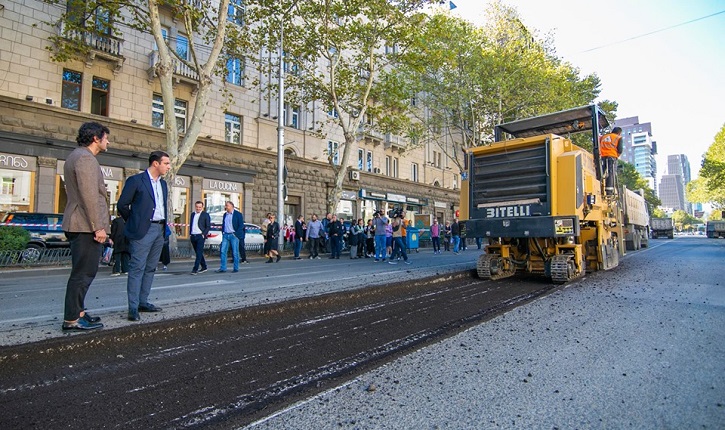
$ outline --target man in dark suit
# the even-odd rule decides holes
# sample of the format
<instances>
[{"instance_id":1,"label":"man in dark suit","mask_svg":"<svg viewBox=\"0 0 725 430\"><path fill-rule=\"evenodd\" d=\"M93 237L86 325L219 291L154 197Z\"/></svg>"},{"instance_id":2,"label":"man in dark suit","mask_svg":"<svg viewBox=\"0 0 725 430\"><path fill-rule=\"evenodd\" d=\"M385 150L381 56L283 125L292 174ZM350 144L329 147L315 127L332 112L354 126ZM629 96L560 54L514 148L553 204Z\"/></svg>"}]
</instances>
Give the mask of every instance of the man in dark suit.
<instances>
[{"instance_id":1,"label":"man in dark suit","mask_svg":"<svg viewBox=\"0 0 725 430\"><path fill-rule=\"evenodd\" d=\"M96 276L104 242L107 238L107 230L110 219L106 190L102 172L96 157L99 153L107 151L109 129L95 121L81 125L76 140L79 147L70 153L64 164L64 179L67 198L62 227L70 244L72 259L72 266L66 289L63 330L89 330L103 327L99 317L92 317L84 311L84 300L90 285Z\"/></svg>"},{"instance_id":2,"label":"man in dark suit","mask_svg":"<svg viewBox=\"0 0 725 430\"><path fill-rule=\"evenodd\" d=\"M190 219L190 240L192 247L195 251L196 257L191 275L195 275L198 273L202 273L207 271L207 264L203 255L205 239L209 232L211 225L210 215L205 211L203 202L197 201L195 204L195 212L192 213ZM201 265L201 270L198 269Z\"/></svg>"},{"instance_id":3,"label":"man in dark suit","mask_svg":"<svg viewBox=\"0 0 725 430\"><path fill-rule=\"evenodd\" d=\"M127 287L129 311L128 316L129 321L140 321L139 312L157 312L162 309L148 302L151 286L166 234L168 186L162 178L171 168L169 155L161 151L155 151L150 154L148 170L127 179L118 202L118 210L126 222L124 233L129 241L131 257L129 268Z\"/></svg>"},{"instance_id":4,"label":"man in dark suit","mask_svg":"<svg viewBox=\"0 0 725 430\"><path fill-rule=\"evenodd\" d=\"M220 269L215 272L223 273L227 271L227 251L231 246L233 257L233 273L239 272L239 242L245 238L244 218L241 212L235 210L234 205L230 200L225 203L225 212L222 221L222 238L220 254L221 260Z\"/></svg>"}]
</instances>

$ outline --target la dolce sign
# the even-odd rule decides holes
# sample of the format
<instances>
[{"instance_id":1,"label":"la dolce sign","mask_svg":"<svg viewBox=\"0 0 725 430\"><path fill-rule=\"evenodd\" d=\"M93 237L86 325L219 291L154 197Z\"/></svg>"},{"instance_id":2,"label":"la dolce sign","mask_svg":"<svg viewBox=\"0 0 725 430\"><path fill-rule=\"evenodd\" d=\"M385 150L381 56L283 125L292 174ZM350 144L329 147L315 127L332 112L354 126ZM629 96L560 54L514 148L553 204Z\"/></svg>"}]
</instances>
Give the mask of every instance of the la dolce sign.
<instances>
[{"instance_id":1,"label":"la dolce sign","mask_svg":"<svg viewBox=\"0 0 725 430\"><path fill-rule=\"evenodd\" d=\"M204 179L203 184L204 190L211 191L218 191L236 193L241 193L243 190L243 184L241 183L230 182L218 180L210 179Z\"/></svg>"},{"instance_id":2,"label":"la dolce sign","mask_svg":"<svg viewBox=\"0 0 725 430\"><path fill-rule=\"evenodd\" d=\"M37 162L35 157L0 153L0 168L7 168L17 170L36 171Z\"/></svg>"}]
</instances>

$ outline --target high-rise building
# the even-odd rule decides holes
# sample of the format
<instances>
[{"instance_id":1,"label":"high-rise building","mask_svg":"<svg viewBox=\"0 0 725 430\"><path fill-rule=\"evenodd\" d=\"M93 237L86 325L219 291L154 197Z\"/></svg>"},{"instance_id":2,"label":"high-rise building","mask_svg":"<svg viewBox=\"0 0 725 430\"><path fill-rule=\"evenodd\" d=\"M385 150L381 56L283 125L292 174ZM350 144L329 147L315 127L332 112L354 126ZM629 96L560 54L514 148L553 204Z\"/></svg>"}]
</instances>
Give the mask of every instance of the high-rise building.
<instances>
[{"instance_id":1,"label":"high-rise building","mask_svg":"<svg viewBox=\"0 0 725 430\"><path fill-rule=\"evenodd\" d=\"M685 192L686 186L691 181L691 176L690 165L686 155L682 154L668 156L668 164L667 175L664 175L661 182L659 195L662 202L663 206L671 208L674 210L684 210L692 215L692 205L687 201Z\"/></svg>"},{"instance_id":2,"label":"high-rise building","mask_svg":"<svg viewBox=\"0 0 725 430\"><path fill-rule=\"evenodd\" d=\"M656 180L657 172L657 165L655 157L657 153L657 144L652 138L651 123L639 123L638 116L617 119L613 126L621 127L622 131L623 151L620 159L634 166L636 171L646 180L651 188L657 193L658 189L658 185Z\"/></svg>"},{"instance_id":3,"label":"high-rise building","mask_svg":"<svg viewBox=\"0 0 725 430\"><path fill-rule=\"evenodd\" d=\"M659 197L666 212L670 213L679 210L686 210L684 199L684 186L681 175L664 174L661 179Z\"/></svg>"}]
</instances>

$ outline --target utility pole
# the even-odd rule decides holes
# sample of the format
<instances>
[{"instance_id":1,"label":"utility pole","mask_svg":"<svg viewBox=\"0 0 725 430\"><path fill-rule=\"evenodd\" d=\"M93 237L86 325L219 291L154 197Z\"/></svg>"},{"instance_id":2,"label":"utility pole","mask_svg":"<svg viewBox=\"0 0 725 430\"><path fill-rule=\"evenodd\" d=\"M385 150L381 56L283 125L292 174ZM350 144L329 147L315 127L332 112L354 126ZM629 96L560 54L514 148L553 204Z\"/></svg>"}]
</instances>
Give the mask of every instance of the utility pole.
<instances>
[{"instance_id":1,"label":"utility pole","mask_svg":"<svg viewBox=\"0 0 725 430\"><path fill-rule=\"evenodd\" d=\"M284 60L283 56L284 14L280 15L280 30L279 51L278 55L279 61L279 72L278 84L279 88L278 105L278 118L277 135L278 139L277 150L278 151L277 158L278 163L277 170L277 218L280 228L280 232L278 240L278 250L282 251L284 243L284 236L282 233L283 224L285 220L284 207L284 106Z\"/></svg>"}]
</instances>

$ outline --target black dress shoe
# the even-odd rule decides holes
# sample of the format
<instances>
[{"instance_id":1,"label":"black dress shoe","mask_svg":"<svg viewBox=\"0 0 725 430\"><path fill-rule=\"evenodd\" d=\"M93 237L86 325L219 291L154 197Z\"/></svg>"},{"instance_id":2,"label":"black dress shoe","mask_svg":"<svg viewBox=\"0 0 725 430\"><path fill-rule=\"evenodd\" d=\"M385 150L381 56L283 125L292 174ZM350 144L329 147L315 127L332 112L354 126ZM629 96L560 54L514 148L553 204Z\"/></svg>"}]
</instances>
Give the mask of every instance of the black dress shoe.
<instances>
[{"instance_id":1,"label":"black dress shoe","mask_svg":"<svg viewBox=\"0 0 725 430\"><path fill-rule=\"evenodd\" d=\"M130 321L140 321L140 319L139 312L136 310L129 310L127 319Z\"/></svg>"},{"instance_id":2,"label":"black dress shoe","mask_svg":"<svg viewBox=\"0 0 725 430\"><path fill-rule=\"evenodd\" d=\"M63 322L62 327L62 331L68 331L75 330L82 331L95 329L102 328L104 324L98 323L93 323L89 322L83 318L80 318L74 322Z\"/></svg>"},{"instance_id":3,"label":"black dress shoe","mask_svg":"<svg viewBox=\"0 0 725 430\"><path fill-rule=\"evenodd\" d=\"M98 323L102 320L101 319L100 317L95 317L90 315L86 312L82 318L83 319L90 323Z\"/></svg>"},{"instance_id":4,"label":"black dress shoe","mask_svg":"<svg viewBox=\"0 0 725 430\"><path fill-rule=\"evenodd\" d=\"M139 305L138 310L140 312L158 312L162 310L162 308L156 306L150 303L145 304L147 305Z\"/></svg>"}]
</instances>

